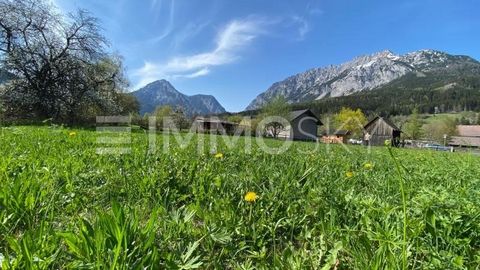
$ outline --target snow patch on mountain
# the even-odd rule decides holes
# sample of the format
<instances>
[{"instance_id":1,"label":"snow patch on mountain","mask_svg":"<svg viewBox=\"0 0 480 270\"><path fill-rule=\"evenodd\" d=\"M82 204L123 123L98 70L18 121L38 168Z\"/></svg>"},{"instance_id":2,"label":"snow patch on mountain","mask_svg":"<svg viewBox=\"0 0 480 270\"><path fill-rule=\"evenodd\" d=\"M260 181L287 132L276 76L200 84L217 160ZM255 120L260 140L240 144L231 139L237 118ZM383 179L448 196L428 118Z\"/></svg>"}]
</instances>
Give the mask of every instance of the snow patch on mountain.
<instances>
[{"instance_id":1,"label":"snow patch on mountain","mask_svg":"<svg viewBox=\"0 0 480 270\"><path fill-rule=\"evenodd\" d=\"M308 101L330 97L335 97L349 95L358 92L371 90L387 84L411 72L416 72L418 76L424 76L425 73L434 70L447 68L452 65L457 65L466 61L479 63L472 58L465 56L454 56L443 52L432 50L422 50L401 55L397 55L390 51L386 50L370 55L361 56L343 64L311 69L287 78L282 81L274 83L269 89L255 98L246 109L248 110L260 108L270 100L279 95L284 96L289 103L295 103Z\"/></svg>"}]
</instances>

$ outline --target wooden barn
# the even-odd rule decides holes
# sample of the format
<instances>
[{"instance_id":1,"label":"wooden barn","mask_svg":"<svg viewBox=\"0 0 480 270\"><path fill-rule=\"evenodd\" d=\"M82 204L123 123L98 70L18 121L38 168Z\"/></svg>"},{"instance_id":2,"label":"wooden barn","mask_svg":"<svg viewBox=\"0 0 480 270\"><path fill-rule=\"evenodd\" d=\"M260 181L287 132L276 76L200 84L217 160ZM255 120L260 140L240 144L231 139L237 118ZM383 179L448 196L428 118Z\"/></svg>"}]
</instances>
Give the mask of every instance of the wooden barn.
<instances>
[{"instance_id":1,"label":"wooden barn","mask_svg":"<svg viewBox=\"0 0 480 270\"><path fill-rule=\"evenodd\" d=\"M318 126L323 125L316 115L309 109L299 110L293 111L289 113L289 117L290 126L285 128L277 137L291 140L310 141L317 141L318 137Z\"/></svg>"},{"instance_id":2,"label":"wooden barn","mask_svg":"<svg viewBox=\"0 0 480 270\"><path fill-rule=\"evenodd\" d=\"M377 116L364 126L364 143L368 143L369 145L378 146L383 146L386 140L390 140L393 146L399 146L400 136L402 131L393 123L388 119L381 117Z\"/></svg>"},{"instance_id":3,"label":"wooden barn","mask_svg":"<svg viewBox=\"0 0 480 270\"><path fill-rule=\"evenodd\" d=\"M325 133L322 137L322 142L325 143L341 143L346 144L351 134L351 132L347 130L338 130L332 133Z\"/></svg>"},{"instance_id":4,"label":"wooden barn","mask_svg":"<svg viewBox=\"0 0 480 270\"><path fill-rule=\"evenodd\" d=\"M230 134L230 135L235 133L235 130L238 125L239 124L223 120L214 117L212 118L197 117L194 121L193 124L194 129L198 132L203 133L226 134Z\"/></svg>"}]
</instances>

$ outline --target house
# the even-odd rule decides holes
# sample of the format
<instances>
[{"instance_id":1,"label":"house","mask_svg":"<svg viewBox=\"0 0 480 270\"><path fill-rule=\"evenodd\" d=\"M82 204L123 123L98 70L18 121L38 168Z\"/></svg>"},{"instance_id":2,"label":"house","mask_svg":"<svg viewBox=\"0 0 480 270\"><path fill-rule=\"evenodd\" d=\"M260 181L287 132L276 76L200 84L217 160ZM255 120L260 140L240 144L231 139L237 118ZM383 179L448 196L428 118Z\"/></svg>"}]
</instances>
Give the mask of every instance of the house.
<instances>
[{"instance_id":1,"label":"house","mask_svg":"<svg viewBox=\"0 0 480 270\"><path fill-rule=\"evenodd\" d=\"M293 111L289 113L288 119L290 126L286 127L277 137L291 140L312 141L316 141L318 138L318 126L323 125L316 115L309 109L299 110Z\"/></svg>"},{"instance_id":2,"label":"house","mask_svg":"<svg viewBox=\"0 0 480 270\"><path fill-rule=\"evenodd\" d=\"M399 144L400 135L402 131L393 123L388 119L378 116L368 122L364 127L364 140L365 144L367 139L369 144L369 145L378 146L384 145L386 140L390 140L393 146L398 146Z\"/></svg>"},{"instance_id":3,"label":"house","mask_svg":"<svg viewBox=\"0 0 480 270\"><path fill-rule=\"evenodd\" d=\"M332 133L325 133L322 137L322 142L327 143L341 143L346 144L351 134L351 132L347 130L338 130Z\"/></svg>"},{"instance_id":4,"label":"house","mask_svg":"<svg viewBox=\"0 0 480 270\"><path fill-rule=\"evenodd\" d=\"M209 118L202 117L198 117L194 120L193 124L193 128L194 128L196 132L204 133L225 134L234 134L238 124L233 122L225 121L215 117Z\"/></svg>"},{"instance_id":5,"label":"house","mask_svg":"<svg viewBox=\"0 0 480 270\"><path fill-rule=\"evenodd\" d=\"M457 136L452 136L449 143L449 146L460 147L473 147L477 148L480 147L480 125L458 125L457 128Z\"/></svg>"}]
</instances>

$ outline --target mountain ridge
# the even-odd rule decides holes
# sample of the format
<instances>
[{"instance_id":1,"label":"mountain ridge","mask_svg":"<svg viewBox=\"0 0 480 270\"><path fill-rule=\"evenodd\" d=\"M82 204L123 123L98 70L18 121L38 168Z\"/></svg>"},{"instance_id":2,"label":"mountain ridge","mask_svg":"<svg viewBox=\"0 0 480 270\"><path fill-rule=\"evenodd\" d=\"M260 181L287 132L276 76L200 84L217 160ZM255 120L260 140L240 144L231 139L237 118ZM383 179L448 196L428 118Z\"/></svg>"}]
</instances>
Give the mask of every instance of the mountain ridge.
<instances>
[{"instance_id":1,"label":"mountain ridge","mask_svg":"<svg viewBox=\"0 0 480 270\"><path fill-rule=\"evenodd\" d=\"M199 94L189 96L179 92L169 81L162 79L150 83L139 89L130 93L137 98L140 104L140 114L149 113L153 112L157 106L169 105L173 107L181 108L187 116L204 115L217 114L226 112L223 106L217 101L215 97L211 95Z\"/></svg>"},{"instance_id":2,"label":"mountain ridge","mask_svg":"<svg viewBox=\"0 0 480 270\"><path fill-rule=\"evenodd\" d=\"M480 67L480 62L468 56L462 55L453 55L437 50L426 49L412 52L402 55L397 55L387 50L368 55L359 56L342 64L315 68L290 76L283 80L274 83L264 92L260 94L247 106L246 110L252 110L260 108L271 99L278 95L284 96L289 103L299 103L322 99L328 97L337 97L350 95L357 92L374 90L384 86L410 73L414 73L418 76L425 76L442 72L456 72L468 66L476 70Z\"/></svg>"}]
</instances>

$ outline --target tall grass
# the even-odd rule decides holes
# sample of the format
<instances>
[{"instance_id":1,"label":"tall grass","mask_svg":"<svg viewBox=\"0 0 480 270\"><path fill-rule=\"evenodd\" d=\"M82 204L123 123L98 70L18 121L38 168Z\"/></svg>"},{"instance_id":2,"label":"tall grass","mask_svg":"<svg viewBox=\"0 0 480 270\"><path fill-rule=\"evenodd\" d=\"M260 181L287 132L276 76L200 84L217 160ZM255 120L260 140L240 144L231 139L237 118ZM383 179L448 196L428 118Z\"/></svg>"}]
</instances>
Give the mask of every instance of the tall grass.
<instances>
[{"instance_id":1,"label":"tall grass","mask_svg":"<svg viewBox=\"0 0 480 270\"><path fill-rule=\"evenodd\" d=\"M161 148L164 135L157 135L157 152L146 156L148 139L146 134L133 133L130 155L96 155L96 132L77 130L73 137L70 130L59 127L4 127L0 134L0 263L3 269L302 269L479 269L480 259L480 157L463 154L405 150L400 149L390 153L386 147L375 148L370 154L362 147L352 147L349 152L335 146L315 148L311 143L295 143L286 153L275 155L264 154L254 143L251 153L244 153L242 139L233 150L219 141L215 151L224 154L218 159L206 145L202 153L198 153L195 141L203 135L196 135L190 145L182 147L169 138L173 146L167 154ZM259 196L254 202L246 202L243 197L250 190ZM267 144L276 146L279 142L271 140Z\"/></svg>"},{"instance_id":2,"label":"tall grass","mask_svg":"<svg viewBox=\"0 0 480 270\"><path fill-rule=\"evenodd\" d=\"M404 183L404 178L402 174L401 166L395 156L392 149L391 145L387 142L388 151L391 157L395 164L395 166L398 176L399 188L402 200L403 216L403 232L402 259L402 269L407 269L407 222L408 218L407 213L407 204Z\"/></svg>"}]
</instances>

